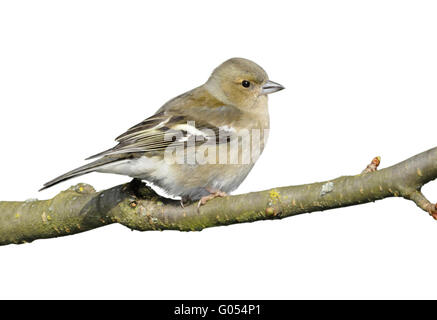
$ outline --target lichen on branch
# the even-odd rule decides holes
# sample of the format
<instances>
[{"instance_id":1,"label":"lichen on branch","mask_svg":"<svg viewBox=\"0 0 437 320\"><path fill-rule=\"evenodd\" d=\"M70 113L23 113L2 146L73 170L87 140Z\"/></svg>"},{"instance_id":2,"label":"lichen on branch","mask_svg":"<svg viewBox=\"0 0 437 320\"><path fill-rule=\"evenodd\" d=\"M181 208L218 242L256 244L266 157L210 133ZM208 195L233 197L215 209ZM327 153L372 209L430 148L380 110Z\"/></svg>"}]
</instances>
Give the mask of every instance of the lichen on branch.
<instances>
[{"instance_id":1,"label":"lichen on branch","mask_svg":"<svg viewBox=\"0 0 437 320\"><path fill-rule=\"evenodd\" d=\"M361 174L353 176L344 176L326 181L303 185L284 187L215 199L198 208L196 203L183 206L177 201L161 197L139 180L133 180L129 183L98 192L91 186L84 184L79 184L61 192L53 198L48 200L31 199L23 202L0 201L0 245L25 243L38 239L51 238L79 233L114 223L118 223L135 230L145 231L150 230L168 230L195 231L210 227L263 220L284 218L300 214L361 204L391 197L401 197L413 201L421 208L437 219L437 206L426 198L421 191L422 186L437 178L437 148L433 148L388 168L377 170L381 159L376 156Z\"/></svg>"}]
</instances>

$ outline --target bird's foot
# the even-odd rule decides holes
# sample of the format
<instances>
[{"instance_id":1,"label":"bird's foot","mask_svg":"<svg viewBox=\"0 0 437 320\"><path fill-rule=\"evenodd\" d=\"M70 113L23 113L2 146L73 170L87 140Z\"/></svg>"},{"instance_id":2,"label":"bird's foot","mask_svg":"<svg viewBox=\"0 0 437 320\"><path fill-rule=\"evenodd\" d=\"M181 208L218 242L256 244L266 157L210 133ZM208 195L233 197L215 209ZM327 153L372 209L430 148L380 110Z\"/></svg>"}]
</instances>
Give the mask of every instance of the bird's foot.
<instances>
[{"instance_id":1,"label":"bird's foot","mask_svg":"<svg viewBox=\"0 0 437 320\"><path fill-rule=\"evenodd\" d=\"M209 201L215 198L220 197L224 197L228 196L228 194L219 190L212 191L208 190L210 193L210 194L201 198L198 203L197 207L199 208L203 205L204 205Z\"/></svg>"},{"instance_id":2,"label":"bird's foot","mask_svg":"<svg viewBox=\"0 0 437 320\"><path fill-rule=\"evenodd\" d=\"M190 199L187 197L182 197L180 201L180 204L183 209L185 208L185 204L189 204L190 203Z\"/></svg>"}]
</instances>

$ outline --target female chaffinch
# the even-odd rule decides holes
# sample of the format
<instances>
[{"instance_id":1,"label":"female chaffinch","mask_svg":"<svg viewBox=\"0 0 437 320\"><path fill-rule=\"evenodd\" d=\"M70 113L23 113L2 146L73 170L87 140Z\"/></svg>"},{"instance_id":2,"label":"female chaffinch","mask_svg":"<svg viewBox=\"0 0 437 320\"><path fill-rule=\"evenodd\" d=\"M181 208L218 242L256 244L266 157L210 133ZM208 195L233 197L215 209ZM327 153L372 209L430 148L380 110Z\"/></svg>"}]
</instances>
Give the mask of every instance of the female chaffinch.
<instances>
[{"instance_id":1,"label":"female chaffinch","mask_svg":"<svg viewBox=\"0 0 437 320\"><path fill-rule=\"evenodd\" d=\"M90 157L99 159L64 174L44 184L42 190L68 179L92 172L114 173L144 180L165 190L169 195L181 197L181 202L199 200L200 205L215 197L221 197L236 189L246 177L263 150L267 139L269 124L269 116L267 102L268 94L284 89L282 85L269 80L265 71L252 61L241 58L233 58L224 62L214 70L206 83L167 102L152 116L134 126L115 139L119 143L114 147ZM175 161L174 153L180 156Z\"/></svg>"}]
</instances>

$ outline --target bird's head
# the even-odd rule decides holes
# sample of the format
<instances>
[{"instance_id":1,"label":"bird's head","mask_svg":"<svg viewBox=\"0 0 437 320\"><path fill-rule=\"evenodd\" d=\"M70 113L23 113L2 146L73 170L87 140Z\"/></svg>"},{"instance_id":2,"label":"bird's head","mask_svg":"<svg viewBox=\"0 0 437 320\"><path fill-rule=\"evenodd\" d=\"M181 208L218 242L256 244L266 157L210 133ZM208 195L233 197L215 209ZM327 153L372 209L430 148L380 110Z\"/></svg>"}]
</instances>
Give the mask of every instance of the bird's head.
<instances>
[{"instance_id":1,"label":"bird's head","mask_svg":"<svg viewBox=\"0 0 437 320\"><path fill-rule=\"evenodd\" d=\"M216 68L211 75L206 84L206 88L217 98L226 103L234 105L238 107L251 107L260 96L266 95L284 89L282 85L269 80L266 72L257 64L249 60L241 58L233 58L226 61Z\"/></svg>"}]
</instances>

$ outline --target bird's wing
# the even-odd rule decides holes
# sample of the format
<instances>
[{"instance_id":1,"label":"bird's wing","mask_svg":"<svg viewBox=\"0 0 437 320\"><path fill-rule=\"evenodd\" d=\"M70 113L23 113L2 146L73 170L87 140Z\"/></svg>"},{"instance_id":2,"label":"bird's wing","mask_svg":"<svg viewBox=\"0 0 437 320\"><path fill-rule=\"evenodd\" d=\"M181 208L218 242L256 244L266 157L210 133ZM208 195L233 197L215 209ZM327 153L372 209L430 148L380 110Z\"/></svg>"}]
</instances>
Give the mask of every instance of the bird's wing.
<instances>
[{"instance_id":1,"label":"bird's wing","mask_svg":"<svg viewBox=\"0 0 437 320\"><path fill-rule=\"evenodd\" d=\"M92 156L86 159L91 159L103 156L108 156L120 154L141 153L145 152L162 151L170 145L174 147L178 146L185 145L190 138L198 145L215 138L215 143L222 143L223 139L219 139L220 135L224 133L228 135L226 128L214 125L204 120L200 120L194 115L190 114L189 116L182 114L175 113L169 114L164 111L156 114L146 119L140 123L132 127L115 139L118 143L115 147Z\"/></svg>"}]
</instances>

